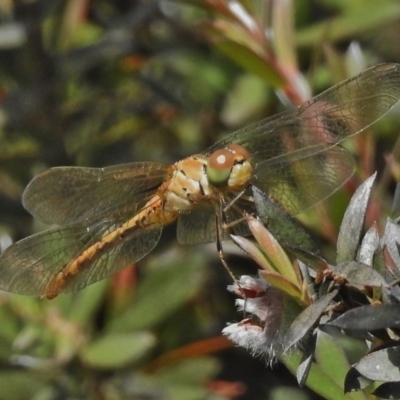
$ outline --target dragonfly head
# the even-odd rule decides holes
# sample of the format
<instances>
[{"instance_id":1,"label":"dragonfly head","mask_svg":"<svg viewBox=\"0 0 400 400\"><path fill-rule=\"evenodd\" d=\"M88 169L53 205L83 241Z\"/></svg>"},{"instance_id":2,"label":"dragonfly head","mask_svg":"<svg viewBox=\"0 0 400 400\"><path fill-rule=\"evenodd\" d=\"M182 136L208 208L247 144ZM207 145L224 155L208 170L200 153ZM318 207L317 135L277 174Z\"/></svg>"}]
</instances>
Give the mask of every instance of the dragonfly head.
<instances>
[{"instance_id":1,"label":"dragonfly head","mask_svg":"<svg viewBox=\"0 0 400 400\"><path fill-rule=\"evenodd\" d=\"M251 165L249 161L250 157L250 153L242 146L237 144L232 144L227 147L213 152L208 159L206 171L209 182L215 187L228 187L234 191L241 190L246 187L250 179L252 171Z\"/></svg>"}]
</instances>

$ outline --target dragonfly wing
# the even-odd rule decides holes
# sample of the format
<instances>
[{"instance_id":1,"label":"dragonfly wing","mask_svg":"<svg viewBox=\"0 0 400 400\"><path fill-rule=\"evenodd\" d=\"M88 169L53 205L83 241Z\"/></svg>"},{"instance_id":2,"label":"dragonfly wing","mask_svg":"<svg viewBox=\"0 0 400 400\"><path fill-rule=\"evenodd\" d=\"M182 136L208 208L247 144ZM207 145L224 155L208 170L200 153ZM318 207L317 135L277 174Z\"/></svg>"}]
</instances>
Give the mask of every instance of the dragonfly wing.
<instances>
[{"instance_id":1,"label":"dragonfly wing","mask_svg":"<svg viewBox=\"0 0 400 400\"><path fill-rule=\"evenodd\" d=\"M112 229L106 220L89 227L75 225L44 231L17 242L0 255L0 289L19 294L40 296L45 294L47 286L68 263ZM137 261L152 250L157 243L161 233L161 226L154 229L144 230L138 230L134 237L113 247L99 257L95 257L92 262L72 278L68 285L64 288L63 292L73 292L99 280L103 279ZM128 245L131 250L128 258L126 252L120 252Z\"/></svg>"},{"instance_id":2,"label":"dragonfly wing","mask_svg":"<svg viewBox=\"0 0 400 400\"><path fill-rule=\"evenodd\" d=\"M79 275L78 279L73 279L61 293L72 293L78 291L91 284L108 277L138 261L150 252L155 247L161 237L162 227L155 227L153 228L138 231L136 235L132 236L100 257L88 268L83 270Z\"/></svg>"},{"instance_id":3,"label":"dragonfly wing","mask_svg":"<svg viewBox=\"0 0 400 400\"><path fill-rule=\"evenodd\" d=\"M36 218L48 224L64 225L87 220L88 222L101 219L104 215L109 218L135 214L155 192L160 184L167 178L168 168L165 164L150 162L139 162L102 168L60 167L53 168L38 175L28 185L23 195L23 203L25 208Z\"/></svg>"},{"instance_id":4,"label":"dragonfly wing","mask_svg":"<svg viewBox=\"0 0 400 400\"><path fill-rule=\"evenodd\" d=\"M354 171L355 167L355 161L351 154L346 150L340 146L332 147L325 145L318 145L319 151L311 155L304 151L303 157L293 158L289 156L277 158L274 162L269 162L259 163L253 178L254 185L280 203L286 211L294 215L309 208L319 202L328 197L345 183L350 178Z\"/></svg>"},{"instance_id":5,"label":"dragonfly wing","mask_svg":"<svg viewBox=\"0 0 400 400\"><path fill-rule=\"evenodd\" d=\"M231 134L218 142L206 151L206 155L231 143L241 144L251 153L253 165L290 153L296 158L296 153L309 147L309 154L317 153L340 142L346 138L360 132L378 120L394 106L400 98L400 64L381 64L366 70L357 76L340 83L294 109L282 113L258 122ZM328 145L322 148L317 145L322 143Z\"/></svg>"},{"instance_id":6,"label":"dragonfly wing","mask_svg":"<svg viewBox=\"0 0 400 400\"><path fill-rule=\"evenodd\" d=\"M182 244L201 244L215 242L217 239L217 225L216 211L214 207L208 207L204 206L187 213L181 213L178 219L177 230L177 235L178 241ZM254 212L254 205L249 201L238 199L228 209L224 214L224 223L228 225L229 229L220 228L222 240L230 240L230 233L242 236L247 236L251 234L247 224L241 220L243 216L243 212L246 211L250 213ZM230 197L228 194L224 200L226 204L221 205L224 207L230 201Z\"/></svg>"},{"instance_id":7,"label":"dragonfly wing","mask_svg":"<svg viewBox=\"0 0 400 400\"><path fill-rule=\"evenodd\" d=\"M216 223L217 223L215 211L214 207L205 206L203 207L197 208L190 212L180 214L178 218L177 229L177 235L178 241L182 244L199 244L208 243L216 241L217 237Z\"/></svg>"}]
</instances>

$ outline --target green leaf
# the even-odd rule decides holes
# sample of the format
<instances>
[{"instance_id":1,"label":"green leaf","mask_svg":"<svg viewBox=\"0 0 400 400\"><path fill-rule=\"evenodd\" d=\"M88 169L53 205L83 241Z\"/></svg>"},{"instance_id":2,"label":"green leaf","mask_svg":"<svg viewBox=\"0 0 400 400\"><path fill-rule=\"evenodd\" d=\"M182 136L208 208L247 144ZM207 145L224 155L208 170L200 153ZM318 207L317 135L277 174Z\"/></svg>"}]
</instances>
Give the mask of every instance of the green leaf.
<instances>
[{"instance_id":1,"label":"green leaf","mask_svg":"<svg viewBox=\"0 0 400 400\"><path fill-rule=\"evenodd\" d=\"M343 350L335 341L333 337L324 332L319 329L318 334L317 344L315 352L315 358L319 366L325 373L330 374L330 378L339 385L343 386L346 373L350 367Z\"/></svg>"},{"instance_id":2,"label":"green leaf","mask_svg":"<svg viewBox=\"0 0 400 400\"><path fill-rule=\"evenodd\" d=\"M315 363L313 363L305 385L321 396L326 400L347 400L360 399L359 397L353 398L353 393L348 394L344 394L343 385L337 385L330 377L330 372L328 375ZM286 354L281 360L291 372L295 375L297 367L300 361L300 353L296 352Z\"/></svg>"},{"instance_id":3,"label":"green leaf","mask_svg":"<svg viewBox=\"0 0 400 400\"><path fill-rule=\"evenodd\" d=\"M260 271L260 275L269 283L276 288L279 289L288 295L301 302L302 296L300 289L284 277L281 275L273 272L265 271Z\"/></svg>"},{"instance_id":4,"label":"green leaf","mask_svg":"<svg viewBox=\"0 0 400 400\"><path fill-rule=\"evenodd\" d=\"M270 91L269 85L262 79L258 76L250 73L244 73L235 79L234 85L227 94L220 115L221 120L229 127L242 125L246 122L265 113L265 106L268 102Z\"/></svg>"},{"instance_id":5,"label":"green leaf","mask_svg":"<svg viewBox=\"0 0 400 400\"><path fill-rule=\"evenodd\" d=\"M197 357L194 359L187 359L173 365L169 365L157 371L157 378L161 381L168 384L185 382L185 384L204 384L208 382L211 377L216 375L220 370L220 365L216 359L209 357Z\"/></svg>"},{"instance_id":6,"label":"green leaf","mask_svg":"<svg viewBox=\"0 0 400 400\"><path fill-rule=\"evenodd\" d=\"M72 304L69 315L69 319L74 322L82 325L84 324L89 325L92 323L95 312L96 312L104 299L105 293L109 284L109 280L103 280L90 286L79 292L74 296Z\"/></svg>"},{"instance_id":7,"label":"green leaf","mask_svg":"<svg viewBox=\"0 0 400 400\"><path fill-rule=\"evenodd\" d=\"M307 393L300 389L292 387L280 386L282 387L277 387L273 389L268 397L268 399L273 400L286 400L290 399L303 400L310 400L310 398Z\"/></svg>"},{"instance_id":8,"label":"green leaf","mask_svg":"<svg viewBox=\"0 0 400 400\"><path fill-rule=\"evenodd\" d=\"M296 372L297 381L300 387L303 387L306 381L311 368L313 362L316 343L317 335L316 331L315 331L302 341L302 357Z\"/></svg>"},{"instance_id":9,"label":"green leaf","mask_svg":"<svg viewBox=\"0 0 400 400\"><path fill-rule=\"evenodd\" d=\"M137 332L133 333L114 333L108 334L101 338L96 340L83 349L80 355L83 362L89 366L94 368L109 369L120 368L137 361L142 357L155 345L156 341L155 336L147 332Z\"/></svg>"},{"instance_id":10,"label":"green leaf","mask_svg":"<svg viewBox=\"0 0 400 400\"><path fill-rule=\"evenodd\" d=\"M235 235L231 235L232 240L247 254L260 266L263 270L271 272L277 272L274 268L270 263L266 256L257 245L257 244L247 239L240 236Z\"/></svg>"},{"instance_id":11,"label":"green leaf","mask_svg":"<svg viewBox=\"0 0 400 400\"><path fill-rule=\"evenodd\" d=\"M268 259L274 270L281 274L284 278L288 280L298 287L301 286L301 279L298 272L293 265L286 253L275 238L261 222L261 221L250 216L248 216L247 220L250 229L254 237Z\"/></svg>"},{"instance_id":12,"label":"green leaf","mask_svg":"<svg viewBox=\"0 0 400 400\"><path fill-rule=\"evenodd\" d=\"M272 17L271 17L273 36L273 41L276 58L287 68L294 71L297 69L296 47L295 43L294 18L293 2L289 1L279 1L270 3Z\"/></svg>"},{"instance_id":13,"label":"green leaf","mask_svg":"<svg viewBox=\"0 0 400 400\"><path fill-rule=\"evenodd\" d=\"M298 46L315 46L315 43L321 42L324 38L328 41L332 42L354 37L362 33L367 32L377 28L382 25L387 24L399 18L400 14L400 6L398 2L393 2L384 1L380 2L375 2L365 3L356 11L347 13L320 23L318 23L299 31L296 38L296 42Z\"/></svg>"},{"instance_id":14,"label":"green leaf","mask_svg":"<svg viewBox=\"0 0 400 400\"><path fill-rule=\"evenodd\" d=\"M215 394L210 393L210 390L205 387L194 387L189 385L181 384L172 385L167 388L168 398L176 400L201 400L205 399L214 400L225 400L227 397L222 397Z\"/></svg>"},{"instance_id":15,"label":"green leaf","mask_svg":"<svg viewBox=\"0 0 400 400\"><path fill-rule=\"evenodd\" d=\"M350 367L350 365L342 348L336 342L333 337L319 330L315 354L315 358L320 369L336 383L340 387L344 388L346 375ZM358 393L352 393L347 395L352 399L365 400L366 396L360 392Z\"/></svg>"},{"instance_id":16,"label":"green leaf","mask_svg":"<svg viewBox=\"0 0 400 400\"><path fill-rule=\"evenodd\" d=\"M275 88L282 88L286 83L282 77L261 57L245 46L227 40L223 41L222 40L215 43L215 47L234 61L245 70L258 75Z\"/></svg>"},{"instance_id":17,"label":"green leaf","mask_svg":"<svg viewBox=\"0 0 400 400\"><path fill-rule=\"evenodd\" d=\"M44 388L44 383L40 380L36 374L30 372L20 371L2 371L0 375L0 399L3 400L31 400L40 390Z\"/></svg>"},{"instance_id":18,"label":"green leaf","mask_svg":"<svg viewBox=\"0 0 400 400\"><path fill-rule=\"evenodd\" d=\"M236 23L222 20L212 23L204 23L199 26L201 30L210 40L213 45L221 52L230 58L247 71L258 75L275 88L281 88L286 84L285 80L269 62L265 47L255 40L243 27Z\"/></svg>"},{"instance_id":19,"label":"green leaf","mask_svg":"<svg viewBox=\"0 0 400 400\"><path fill-rule=\"evenodd\" d=\"M204 255L199 256L195 254L191 258L190 263L183 263L177 260L168 264L156 266L147 269L147 273L143 278L138 287L136 302L134 307L119 315L109 323L106 330L115 331L129 331L150 328L163 321L171 314L192 298L199 289L203 281L202 277L204 262Z\"/></svg>"}]
</instances>

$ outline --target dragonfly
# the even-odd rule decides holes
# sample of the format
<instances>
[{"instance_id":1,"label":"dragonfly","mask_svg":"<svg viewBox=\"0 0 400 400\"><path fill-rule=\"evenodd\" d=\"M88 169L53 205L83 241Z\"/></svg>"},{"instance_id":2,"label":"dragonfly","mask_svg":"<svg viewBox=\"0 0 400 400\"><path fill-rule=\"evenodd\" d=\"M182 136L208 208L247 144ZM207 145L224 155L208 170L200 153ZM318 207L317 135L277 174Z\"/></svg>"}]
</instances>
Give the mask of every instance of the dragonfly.
<instances>
[{"instance_id":1,"label":"dragonfly","mask_svg":"<svg viewBox=\"0 0 400 400\"><path fill-rule=\"evenodd\" d=\"M25 190L22 199L24 207L36 218L55 227L28 237L11 245L0 255L0 290L21 294L53 298L62 293L72 293L107 277L136 262L152 251L158 242L164 226L177 220L177 240L184 244L206 243L229 238L229 234L246 235L250 232L243 218L243 212L256 210L250 189L256 188L278 204L288 213L296 215L326 198L341 187L353 175L355 164L353 156L340 145L343 140L364 130L388 112L400 98L400 64L385 63L370 68L358 75L338 84L299 106L258 122L226 136L202 153L185 158L171 165L155 162L138 162L101 168L65 167L52 168L34 177Z\"/></svg>"}]
</instances>

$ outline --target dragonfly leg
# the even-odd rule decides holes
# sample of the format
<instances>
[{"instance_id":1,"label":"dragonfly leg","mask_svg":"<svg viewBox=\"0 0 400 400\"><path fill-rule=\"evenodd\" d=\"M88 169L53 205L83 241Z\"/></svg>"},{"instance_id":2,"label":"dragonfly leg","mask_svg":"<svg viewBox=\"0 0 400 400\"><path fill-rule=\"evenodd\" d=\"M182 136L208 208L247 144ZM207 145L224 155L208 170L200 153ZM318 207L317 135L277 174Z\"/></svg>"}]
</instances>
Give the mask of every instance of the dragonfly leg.
<instances>
[{"instance_id":1,"label":"dragonfly leg","mask_svg":"<svg viewBox=\"0 0 400 400\"><path fill-rule=\"evenodd\" d=\"M228 231L233 227L238 224L244 221L246 221L247 217L247 213L245 212L239 207L231 201L229 204L230 207L234 207L239 213L243 213L243 216L232 221L228 222L223 218L220 219L222 219L222 223L221 223L223 228ZM222 215L225 215L226 211L229 207L225 206L222 211ZM246 200L250 201L254 201L251 196L246 196ZM237 199L236 197L235 200Z\"/></svg>"},{"instance_id":2,"label":"dragonfly leg","mask_svg":"<svg viewBox=\"0 0 400 400\"><path fill-rule=\"evenodd\" d=\"M222 222L222 226L224 230L228 230L236 225L241 222L245 221L246 219L246 217L244 216L242 217L237 219L228 223L229 222Z\"/></svg>"},{"instance_id":3,"label":"dragonfly leg","mask_svg":"<svg viewBox=\"0 0 400 400\"><path fill-rule=\"evenodd\" d=\"M217 239L216 241L218 254L222 264L232 279L233 280L233 284L237 286L238 291L245 301L243 309L243 314L246 315L246 307L247 297L246 292L241 286L239 280L235 276L229 266L225 259L222 244L222 235L221 228L230 230L229 228L225 228L226 223L221 221L223 213L217 213L216 221L217 225ZM220 212L222 209L220 206ZM218 217L219 214L219 219Z\"/></svg>"},{"instance_id":4,"label":"dragonfly leg","mask_svg":"<svg viewBox=\"0 0 400 400\"><path fill-rule=\"evenodd\" d=\"M217 207L216 218L216 223L217 233L216 237L217 251L222 264L232 279L233 283L238 286L237 287L245 300L246 298L246 293L242 288L239 281L236 278L224 257L224 253L222 244L222 240L223 236L222 233L221 228L229 231L228 225L232 224L226 224L223 217L224 213L221 205L220 207ZM238 221L233 221L236 222Z\"/></svg>"},{"instance_id":5,"label":"dragonfly leg","mask_svg":"<svg viewBox=\"0 0 400 400\"><path fill-rule=\"evenodd\" d=\"M239 198L241 198L250 202L254 202L253 196L245 195L247 188L245 188L234 197L229 203L225 205L223 209L223 213L227 212L236 202Z\"/></svg>"},{"instance_id":6,"label":"dragonfly leg","mask_svg":"<svg viewBox=\"0 0 400 400\"><path fill-rule=\"evenodd\" d=\"M222 203L218 204L220 205L216 205L216 214L215 212L216 220L216 239L217 251L222 264L232 279L234 283L238 283L236 278L225 259L224 254L222 243L223 239L223 234L221 228L225 230L230 228L225 228L224 215L222 208Z\"/></svg>"},{"instance_id":7,"label":"dragonfly leg","mask_svg":"<svg viewBox=\"0 0 400 400\"><path fill-rule=\"evenodd\" d=\"M218 216L217 218L216 224L217 228L217 236L216 240L218 255L220 259L222 264L232 279L234 283L238 284L238 282L236 278L225 259L222 243L222 235L221 228L222 224L220 222Z\"/></svg>"},{"instance_id":8,"label":"dragonfly leg","mask_svg":"<svg viewBox=\"0 0 400 400\"><path fill-rule=\"evenodd\" d=\"M226 204L223 204L222 198L220 201L221 202L220 209L220 215L221 215L220 219L223 229L229 232L230 229L236 225L246 220L246 218L244 215L241 217L229 222L226 221L224 217L229 209L233 208L239 212L239 214L244 212L238 205L237 202L239 199L244 200L250 203L254 203L254 199L251 195L245 194L247 188L245 188Z\"/></svg>"}]
</instances>

